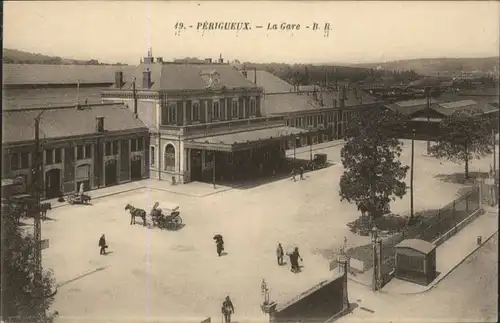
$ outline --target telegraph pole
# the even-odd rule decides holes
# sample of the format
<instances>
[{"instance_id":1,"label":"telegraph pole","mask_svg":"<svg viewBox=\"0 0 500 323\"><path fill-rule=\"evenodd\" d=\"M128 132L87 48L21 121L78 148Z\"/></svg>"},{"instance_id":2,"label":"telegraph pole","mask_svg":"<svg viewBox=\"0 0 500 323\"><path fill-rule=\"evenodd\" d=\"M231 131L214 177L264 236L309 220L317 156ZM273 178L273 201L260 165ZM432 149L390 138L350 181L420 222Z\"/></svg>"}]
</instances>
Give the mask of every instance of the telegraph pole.
<instances>
[{"instance_id":1,"label":"telegraph pole","mask_svg":"<svg viewBox=\"0 0 500 323\"><path fill-rule=\"evenodd\" d=\"M41 205L40 203L42 191L43 161L40 146L40 137L39 139L40 132L39 127L40 123L40 119L42 112L35 119L35 140L34 163L33 186L36 203L33 215L34 217L34 229L35 251L34 257L35 262L34 283L37 286L42 284L42 254L41 250L42 246L41 235ZM45 317L45 311L40 310L43 317ZM39 291L43 290L40 285ZM43 297L41 294L36 297Z\"/></svg>"},{"instance_id":2,"label":"telegraph pole","mask_svg":"<svg viewBox=\"0 0 500 323\"><path fill-rule=\"evenodd\" d=\"M410 197L410 219L413 219L414 213L414 186L413 182L414 172L414 147L415 133L415 129L412 130L411 151L411 163L410 184L410 188L411 192Z\"/></svg>"}]
</instances>

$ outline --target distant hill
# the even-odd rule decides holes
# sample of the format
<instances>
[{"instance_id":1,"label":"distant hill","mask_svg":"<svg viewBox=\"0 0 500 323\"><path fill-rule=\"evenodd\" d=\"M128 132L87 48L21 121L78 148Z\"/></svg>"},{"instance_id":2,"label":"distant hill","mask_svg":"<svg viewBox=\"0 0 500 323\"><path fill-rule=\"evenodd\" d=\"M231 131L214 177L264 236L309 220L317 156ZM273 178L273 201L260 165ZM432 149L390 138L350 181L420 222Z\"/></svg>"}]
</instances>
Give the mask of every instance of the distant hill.
<instances>
[{"instance_id":1,"label":"distant hill","mask_svg":"<svg viewBox=\"0 0 500 323\"><path fill-rule=\"evenodd\" d=\"M463 72L481 74L493 73L494 69L498 74L499 68L499 57L487 57L483 58L429 58L405 60L392 61L380 63L355 64L351 66L387 70L412 70L422 75L437 76L438 72L442 76L453 76L454 73L457 77Z\"/></svg>"},{"instance_id":2,"label":"distant hill","mask_svg":"<svg viewBox=\"0 0 500 323\"><path fill-rule=\"evenodd\" d=\"M3 60L2 58L4 64L37 64L60 65L128 65L126 64L117 63L115 64L108 64L102 63L97 60L93 59L87 60L79 60L63 58L56 56L49 56L37 53L31 53L14 49L10 49L4 48L3 51Z\"/></svg>"}]
</instances>

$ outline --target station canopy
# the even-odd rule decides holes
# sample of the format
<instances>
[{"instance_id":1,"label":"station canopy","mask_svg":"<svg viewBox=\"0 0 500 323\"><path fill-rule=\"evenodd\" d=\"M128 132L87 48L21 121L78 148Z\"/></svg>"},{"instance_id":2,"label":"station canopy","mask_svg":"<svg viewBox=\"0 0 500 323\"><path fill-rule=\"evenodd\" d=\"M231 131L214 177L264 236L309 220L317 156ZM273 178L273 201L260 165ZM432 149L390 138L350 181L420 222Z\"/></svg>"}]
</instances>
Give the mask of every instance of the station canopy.
<instances>
[{"instance_id":1,"label":"station canopy","mask_svg":"<svg viewBox=\"0 0 500 323\"><path fill-rule=\"evenodd\" d=\"M230 152L239 151L266 145L276 141L287 140L308 132L307 130L292 127L281 126L276 127L247 131L243 131L215 136L198 138L186 141L185 145L187 148L207 150Z\"/></svg>"}]
</instances>

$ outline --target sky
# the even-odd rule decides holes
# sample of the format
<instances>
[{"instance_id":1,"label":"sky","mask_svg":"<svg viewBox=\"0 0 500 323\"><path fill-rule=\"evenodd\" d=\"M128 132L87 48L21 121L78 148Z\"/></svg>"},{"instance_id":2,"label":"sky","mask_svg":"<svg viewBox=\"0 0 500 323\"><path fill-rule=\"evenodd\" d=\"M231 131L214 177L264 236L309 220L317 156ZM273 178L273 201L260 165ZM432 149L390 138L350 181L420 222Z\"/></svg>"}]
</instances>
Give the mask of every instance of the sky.
<instances>
[{"instance_id":1,"label":"sky","mask_svg":"<svg viewBox=\"0 0 500 323\"><path fill-rule=\"evenodd\" d=\"M500 3L495 1L413 1L368 1L297 1L289 2L241 1L199 2L177 1L70 1L21 1L6 1L4 5L4 47L74 59L97 59L102 62L137 64L151 47L154 56L169 60L187 57L218 58L221 53L224 59L258 62L311 63L354 63L381 62L402 59L442 57L483 57L499 55L499 31ZM228 30L206 31L197 30L196 26L205 22L248 22L251 30L232 31ZM268 24L300 24L300 30L266 30ZM328 22L331 29L326 38L323 30L310 30L314 21L322 28ZM181 21L187 29L176 34L175 24Z\"/></svg>"}]
</instances>

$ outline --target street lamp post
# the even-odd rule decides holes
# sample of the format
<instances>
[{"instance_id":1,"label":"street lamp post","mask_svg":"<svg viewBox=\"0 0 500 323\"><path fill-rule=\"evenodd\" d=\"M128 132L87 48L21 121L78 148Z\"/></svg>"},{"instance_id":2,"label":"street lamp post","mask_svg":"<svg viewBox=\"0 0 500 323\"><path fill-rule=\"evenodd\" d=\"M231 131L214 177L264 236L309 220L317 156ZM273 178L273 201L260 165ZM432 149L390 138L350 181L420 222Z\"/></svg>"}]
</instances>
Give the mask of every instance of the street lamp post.
<instances>
[{"instance_id":1,"label":"street lamp post","mask_svg":"<svg viewBox=\"0 0 500 323\"><path fill-rule=\"evenodd\" d=\"M312 131L311 129L310 133L309 138L310 156L310 162L312 162L312 134L311 136Z\"/></svg>"},{"instance_id":2,"label":"street lamp post","mask_svg":"<svg viewBox=\"0 0 500 323\"><path fill-rule=\"evenodd\" d=\"M378 276L377 278L378 270L378 265L377 244L377 228L374 226L372 229L372 243L373 261L374 269L373 267L372 287L373 291L376 291L378 286Z\"/></svg>"},{"instance_id":3,"label":"street lamp post","mask_svg":"<svg viewBox=\"0 0 500 323\"><path fill-rule=\"evenodd\" d=\"M215 151L213 151L213 159L212 166L213 170L212 174L213 180L213 185L214 189L216 189L215 178L216 180L215 169Z\"/></svg>"}]
</instances>

